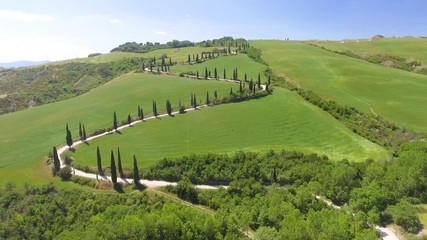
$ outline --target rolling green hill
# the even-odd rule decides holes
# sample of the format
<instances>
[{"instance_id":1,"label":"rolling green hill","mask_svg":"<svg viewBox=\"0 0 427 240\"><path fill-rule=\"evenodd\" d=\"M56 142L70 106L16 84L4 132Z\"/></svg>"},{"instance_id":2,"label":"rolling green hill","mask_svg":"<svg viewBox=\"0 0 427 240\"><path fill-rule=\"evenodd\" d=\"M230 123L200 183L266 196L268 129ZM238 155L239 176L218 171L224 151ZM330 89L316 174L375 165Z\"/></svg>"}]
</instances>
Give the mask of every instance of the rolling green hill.
<instances>
[{"instance_id":1,"label":"rolling green hill","mask_svg":"<svg viewBox=\"0 0 427 240\"><path fill-rule=\"evenodd\" d=\"M262 49L262 56L269 64L275 74L283 76L303 88L312 90L325 98L335 100L342 104L356 107L362 111L383 117L401 126L423 132L427 132L427 126L425 122L427 115L425 108L427 101L425 94L427 90L427 76L381 66L327 51L320 48L297 42L273 41L251 41L252 46Z\"/></svg>"},{"instance_id":2,"label":"rolling green hill","mask_svg":"<svg viewBox=\"0 0 427 240\"><path fill-rule=\"evenodd\" d=\"M208 152L217 153L232 152L240 150L264 151L271 150L292 149L307 152L314 152L326 155L335 160L346 159L357 161L369 158L384 159L388 156L384 149L355 134L340 124L332 117L320 109L306 102L295 93L280 88L275 90L273 95L261 99L235 104L228 104L206 108L199 111L173 117L165 117L160 120L151 120L131 128L124 129L121 134L113 134L91 141L89 145L80 145L73 156L79 165L96 166L96 146L100 147L105 165L109 163L109 152L120 147L125 167L131 167L132 154L136 154L141 165L145 166L150 165L164 157L171 157Z\"/></svg>"},{"instance_id":3,"label":"rolling green hill","mask_svg":"<svg viewBox=\"0 0 427 240\"><path fill-rule=\"evenodd\" d=\"M370 54L387 54L402 57L408 59L414 59L420 61L423 65L427 66L427 38L385 38L372 41L358 41L360 42L352 41L345 42L325 41L312 41L311 43L331 50L338 51L351 51L361 55Z\"/></svg>"},{"instance_id":4,"label":"rolling green hill","mask_svg":"<svg viewBox=\"0 0 427 240\"><path fill-rule=\"evenodd\" d=\"M65 143L65 125L68 121L74 138L78 136L78 122L85 123L87 133L91 133L97 129L110 127L112 123L113 111L117 112L118 120L125 120L128 114L137 116L137 106L141 105L146 115L152 112L152 101L156 99L158 111L165 111L165 102L168 98L176 110L180 99L188 107L190 100L190 92L194 93L202 99L206 95L206 91L212 91L217 90L220 96L229 93L232 84L227 82L194 80L169 76L162 76L147 74L126 74L83 95L70 99L0 116L0 165L0 181L9 174L11 169L30 169L51 150L53 145L61 145Z\"/></svg>"}]
</instances>

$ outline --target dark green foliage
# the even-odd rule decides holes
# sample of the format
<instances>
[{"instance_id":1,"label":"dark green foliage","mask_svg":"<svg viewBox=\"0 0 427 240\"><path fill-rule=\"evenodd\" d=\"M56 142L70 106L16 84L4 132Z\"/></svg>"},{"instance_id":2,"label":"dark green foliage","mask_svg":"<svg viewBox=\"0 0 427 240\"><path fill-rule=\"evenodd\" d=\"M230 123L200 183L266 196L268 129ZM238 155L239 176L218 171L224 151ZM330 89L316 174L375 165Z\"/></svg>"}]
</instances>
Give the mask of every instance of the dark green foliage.
<instances>
[{"instance_id":1,"label":"dark green foliage","mask_svg":"<svg viewBox=\"0 0 427 240\"><path fill-rule=\"evenodd\" d=\"M190 63L191 61L190 55L188 55L188 59L187 62Z\"/></svg>"},{"instance_id":2,"label":"dark green foliage","mask_svg":"<svg viewBox=\"0 0 427 240\"><path fill-rule=\"evenodd\" d=\"M258 76L258 80L257 85L258 83L258 89L261 89L261 77L259 72Z\"/></svg>"},{"instance_id":3,"label":"dark green foliage","mask_svg":"<svg viewBox=\"0 0 427 240\"><path fill-rule=\"evenodd\" d=\"M140 180L139 170L138 167L136 157L137 156L133 155L133 178L134 184L138 184Z\"/></svg>"},{"instance_id":4,"label":"dark green foliage","mask_svg":"<svg viewBox=\"0 0 427 240\"><path fill-rule=\"evenodd\" d=\"M247 74L245 72L244 79L245 83L247 80Z\"/></svg>"},{"instance_id":5,"label":"dark green foliage","mask_svg":"<svg viewBox=\"0 0 427 240\"><path fill-rule=\"evenodd\" d=\"M137 109L138 119L141 120L141 108L139 104Z\"/></svg>"},{"instance_id":6,"label":"dark green foliage","mask_svg":"<svg viewBox=\"0 0 427 240\"><path fill-rule=\"evenodd\" d=\"M59 189L50 184L41 186L26 186L24 190L0 188L0 239L127 239L131 240L138 239L146 240L183 239L246 239L239 231L239 226L234 222L232 217L224 214L212 216L173 202L168 201L163 198L146 192L126 194L118 194L107 192L100 194L78 188L69 188Z\"/></svg>"},{"instance_id":7,"label":"dark green foliage","mask_svg":"<svg viewBox=\"0 0 427 240\"><path fill-rule=\"evenodd\" d=\"M54 145L52 153L53 161L55 172L58 172L60 169L60 162L56 147Z\"/></svg>"},{"instance_id":8,"label":"dark green foliage","mask_svg":"<svg viewBox=\"0 0 427 240\"><path fill-rule=\"evenodd\" d=\"M79 137L81 141L82 139L82 134L83 136L82 130L82 126L80 122L79 123Z\"/></svg>"},{"instance_id":9,"label":"dark green foliage","mask_svg":"<svg viewBox=\"0 0 427 240\"><path fill-rule=\"evenodd\" d=\"M59 170L57 174L63 181L69 181L71 179L72 175L72 168L68 165L64 167Z\"/></svg>"},{"instance_id":10,"label":"dark green foliage","mask_svg":"<svg viewBox=\"0 0 427 240\"><path fill-rule=\"evenodd\" d=\"M196 75L196 79L199 79L199 72L197 71Z\"/></svg>"},{"instance_id":11,"label":"dark green foliage","mask_svg":"<svg viewBox=\"0 0 427 240\"><path fill-rule=\"evenodd\" d=\"M153 100L153 105L152 103L153 107L153 114L156 118L158 115L156 101Z\"/></svg>"},{"instance_id":12,"label":"dark green foliage","mask_svg":"<svg viewBox=\"0 0 427 240\"><path fill-rule=\"evenodd\" d=\"M233 94L233 90L231 86L229 95L232 96Z\"/></svg>"},{"instance_id":13,"label":"dark green foliage","mask_svg":"<svg viewBox=\"0 0 427 240\"><path fill-rule=\"evenodd\" d=\"M226 79L226 69L224 67L223 75L223 79Z\"/></svg>"},{"instance_id":14,"label":"dark green foliage","mask_svg":"<svg viewBox=\"0 0 427 240\"><path fill-rule=\"evenodd\" d=\"M111 151L111 163L110 167L111 175L111 180L113 184L117 183L117 172L115 163L114 154L112 150Z\"/></svg>"},{"instance_id":15,"label":"dark green foliage","mask_svg":"<svg viewBox=\"0 0 427 240\"><path fill-rule=\"evenodd\" d=\"M218 79L218 74L216 66L214 69L214 78L217 79Z\"/></svg>"},{"instance_id":16,"label":"dark green foliage","mask_svg":"<svg viewBox=\"0 0 427 240\"><path fill-rule=\"evenodd\" d=\"M186 40L182 41L177 40L173 40L173 41L168 42L165 44L154 44L150 42L144 43L128 42L112 49L111 52L117 52L115 51L124 52L129 52L146 53L155 50L160 49L175 48L190 47L194 46L194 43L190 41Z\"/></svg>"},{"instance_id":17,"label":"dark green foliage","mask_svg":"<svg viewBox=\"0 0 427 240\"><path fill-rule=\"evenodd\" d=\"M113 129L117 131L118 125L116 113L114 110L113 117Z\"/></svg>"},{"instance_id":18,"label":"dark green foliage","mask_svg":"<svg viewBox=\"0 0 427 240\"><path fill-rule=\"evenodd\" d=\"M66 125L66 142L69 148L70 147L73 145L73 141L71 133L68 126L68 122Z\"/></svg>"},{"instance_id":19,"label":"dark green foliage","mask_svg":"<svg viewBox=\"0 0 427 240\"><path fill-rule=\"evenodd\" d=\"M205 104L208 105L210 104L209 92L207 91Z\"/></svg>"},{"instance_id":20,"label":"dark green foliage","mask_svg":"<svg viewBox=\"0 0 427 240\"><path fill-rule=\"evenodd\" d=\"M249 57L255 61L261 63L265 65L269 65L262 59L262 51L260 49L252 47L249 47L246 52L248 56Z\"/></svg>"},{"instance_id":21,"label":"dark green foliage","mask_svg":"<svg viewBox=\"0 0 427 240\"><path fill-rule=\"evenodd\" d=\"M98 145L97 150L97 170L99 175L104 175L103 169L102 168L101 155L100 150Z\"/></svg>"},{"instance_id":22,"label":"dark green foliage","mask_svg":"<svg viewBox=\"0 0 427 240\"><path fill-rule=\"evenodd\" d=\"M87 137L85 127L85 125L83 125L82 130L82 140L85 141L86 141Z\"/></svg>"},{"instance_id":23,"label":"dark green foliage","mask_svg":"<svg viewBox=\"0 0 427 240\"><path fill-rule=\"evenodd\" d=\"M420 221L417 215L417 210L408 202L404 200L403 200L398 203L398 204L390 206L388 208L386 212L391 215L393 220L396 224L400 226L406 231L410 233L416 234L417 233L422 229L422 226Z\"/></svg>"},{"instance_id":24,"label":"dark green foliage","mask_svg":"<svg viewBox=\"0 0 427 240\"><path fill-rule=\"evenodd\" d=\"M180 180L177 184L173 189L172 192L176 193L178 197L182 199L190 202L196 204L198 203L198 194L192 183L186 178Z\"/></svg>"},{"instance_id":25,"label":"dark green foliage","mask_svg":"<svg viewBox=\"0 0 427 240\"><path fill-rule=\"evenodd\" d=\"M122 166L121 159L120 149L118 148L117 152L118 166L118 170L120 178L124 178L125 177L124 174Z\"/></svg>"},{"instance_id":26,"label":"dark green foliage","mask_svg":"<svg viewBox=\"0 0 427 240\"><path fill-rule=\"evenodd\" d=\"M128 114L127 121L127 122L129 126L132 122L132 119L130 114Z\"/></svg>"},{"instance_id":27,"label":"dark green foliage","mask_svg":"<svg viewBox=\"0 0 427 240\"><path fill-rule=\"evenodd\" d=\"M242 82L240 80L239 85L239 91L241 95L243 92Z\"/></svg>"},{"instance_id":28,"label":"dark green foliage","mask_svg":"<svg viewBox=\"0 0 427 240\"><path fill-rule=\"evenodd\" d=\"M217 89L216 91L215 89L214 94L214 98L217 99L218 99Z\"/></svg>"},{"instance_id":29,"label":"dark green foliage","mask_svg":"<svg viewBox=\"0 0 427 240\"><path fill-rule=\"evenodd\" d=\"M192 100L193 104L193 108L196 109L198 105L197 103L196 94L191 95L193 96L193 102Z\"/></svg>"},{"instance_id":30,"label":"dark green foliage","mask_svg":"<svg viewBox=\"0 0 427 240\"><path fill-rule=\"evenodd\" d=\"M205 73L204 78L207 79L208 79L208 71L206 66L205 69Z\"/></svg>"},{"instance_id":31,"label":"dark green foliage","mask_svg":"<svg viewBox=\"0 0 427 240\"><path fill-rule=\"evenodd\" d=\"M171 116L172 116L172 112L173 110L171 104L169 100L166 100L166 110L168 115Z\"/></svg>"}]
</instances>

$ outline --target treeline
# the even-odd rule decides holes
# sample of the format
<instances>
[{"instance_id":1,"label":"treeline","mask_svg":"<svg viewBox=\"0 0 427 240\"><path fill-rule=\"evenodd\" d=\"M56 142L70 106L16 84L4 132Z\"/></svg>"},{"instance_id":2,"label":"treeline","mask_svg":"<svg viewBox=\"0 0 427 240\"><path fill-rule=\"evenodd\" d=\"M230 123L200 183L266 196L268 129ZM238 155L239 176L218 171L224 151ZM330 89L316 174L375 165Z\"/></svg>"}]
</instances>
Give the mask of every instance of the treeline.
<instances>
[{"instance_id":1,"label":"treeline","mask_svg":"<svg viewBox=\"0 0 427 240\"><path fill-rule=\"evenodd\" d=\"M99 193L72 188L59 189L50 184L38 187L26 185L21 189L16 188L13 183L7 183L0 188L0 239L157 239L161 240L168 239L246 239L240 232L235 219L221 213L212 216L175 203L171 203L156 195L145 192L133 192L129 194Z\"/></svg>"},{"instance_id":2,"label":"treeline","mask_svg":"<svg viewBox=\"0 0 427 240\"><path fill-rule=\"evenodd\" d=\"M12 112L24 109L30 107L67 99L84 93L122 74L139 69L146 59L142 58L127 58L114 62L94 64L90 63L76 63L52 64L29 68L16 69L0 72L0 92L7 96L0 98L0 114Z\"/></svg>"},{"instance_id":3,"label":"treeline","mask_svg":"<svg viewBox=\"0 0 427 240\"><path fill-rule=\"evenodd\" d=\"M408 232L417 233L421 227L416 211L412 204L427 203L427 178L425 174L427 170L427 142L419 142L404 143L399 150L399 156L390 162L368 160L359 162L349 162L345 160L334 162L328 160L326 156L310 155L295 152L285 151L278 152L272 151L263 154L251 152L238 152L232 155L220 154L193 155L175 159L164 159L154 166L146 170L144 174L144 178L177 181L185 179L195 184L223 184L231 186L226 190L212 193L205 197L193 195L192 201L199 202L216 209L224 208L228 209L238 208L245 216L253 228L268 227L280 232L282 219L287 224L293 224L286 219L286 215L290 213L292 209L279 209L284 206L294 201L306 208L294 205L300 212L306 214L312 211L323 211L316 207L319 203L314 194L326 197L339 205L349 205L355 216L364 219L362 222L373 224L386 224L394 222L401 226ZM299 190L303 191L300 199L292 200L282 200L270 206L278 209L264 209L268 213L259 211L269 205L265 202L276 201L281 198L299 194ZM283 191L284 196L269 197L267 192L271 193ZM278 218L273 222L268 222L267 216L272 214ZM307 219L309 215L298 215L302 220ZM342 225L350 219L339 221ZM302 234L307 231L298 231L294 233ZM264 185L273 185L266 189ZM300 230L300 226L292 226ZM306 205L315 204L312 207ZM275 189L270 192L269 188ZM334 221L330 219L325 222Z\"/></svg>"},{"instance_id":4,"label":"treeline","mask_svg":"<svg viewBox=\"0 0 427 240\"><path fill-rule=\"evenodd\" d=\"M206 47L234 47L238 49L248 48L248 44L245 39L241 38L234 39L233 37L224 37L218 39L206 40L196 43L186 40L183 41L175 40L170 41L164 44L157 42L153 43L151 42L141 43L133 42L129 42L122 44L117 47L112 49L110 52L114 52L118 51L123 52L127 52L146 53L154 50L172 48L195 47L193 46Z\"/></svg>"}]
</instances>

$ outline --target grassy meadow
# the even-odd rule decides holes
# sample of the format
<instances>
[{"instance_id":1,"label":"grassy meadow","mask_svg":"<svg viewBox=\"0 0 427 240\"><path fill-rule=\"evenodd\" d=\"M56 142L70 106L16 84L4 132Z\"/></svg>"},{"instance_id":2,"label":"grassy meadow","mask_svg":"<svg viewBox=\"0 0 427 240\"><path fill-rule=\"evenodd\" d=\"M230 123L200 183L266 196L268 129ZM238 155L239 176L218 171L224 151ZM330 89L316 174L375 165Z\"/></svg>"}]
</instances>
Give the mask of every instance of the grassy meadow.
<instances>
[{"instance_id":1,"label":"grassy meadow","mask_svg":"<svg viewBox=\"0 0 427 240\"><path fill-rule=\"evenodd\" d=\"M191 65L187 64L173 66L171 69L171 72L179 73L186 72L195 72L199 71L199 77L203 79L205 72L205 67L211 72L211 76L214 77L214 69L217 68L217 71L220 78L223 78L224 74L224 68L226 71L226 78L232 78L234 69L237 68L238 70L238 78L243 80L246 72L248 81L252 78L256 83L258 77L259 72L261 75L262 82L266 81L263 71L267 68L263 64L257 63L252 60L245 54L237 54L239 55L234 55L217 58L209 60L199 64L195 64Z\"/></svg>"},{"instance_id":2,"label":"grassy meadow","mask_svg":"<svg viewBox=\"0 0 427 240\"><path fill-rule=\"evenodd\" d=\"M278 88L273 95L260 99L240 103L220 105L170 117L164 117L160 120L151 120L123 130L121 134L114 134L93 140L89 145L80 145L72 156L78 164L89 166L96 166L96 147L100 146L103 163L108 165L110 160L110 149L115 151L120 147L124 167L131 167L132 155L136 154L140 166L148 166L165 157L176 157L189 154L220 153L228 153L240 150L265 151L272 149L278 150L285 149L320 153L328 156L334 160L347 159L355 161L364 160L368 158L379 159L389 158L386 151L381 147L355 134L339 123L332 117L318 108L306 102L294 92Z\"/></svg>"},{"instance_id":3,"label":"grassy meadow","mask_svg":"<svg viewBox=\"0 0 427 240\"><path fill-rule=\"evenodd\" d=\"M267 61L275 74L283 76L303 88L312 90L325 98L335 100L342 104L353 106L362 111L381 116L403 127L427 133L427 126L425 122L427 115L425 108L427 101L426 95L427 89L427 76L381 66L338 54L332 53L322 49L302 43L296 42L272 41L251 41L252 45L261 49L263 59Z\"/></svg>"},{"instance_id":4,"label":"grassy meadow","mask_svg":"<svg viewBox=\"0 0 427 240\"><path fill-rule=\"evenodd\" d=\"M14 174L12 169L26 172L25 168L35 170L42 159L51 149L55 145L65 145L65 124L68 122L74 138L78 138L78 123L82 122L85 126L88 134L98 129L112 126L113 111L117 112L118 120L125 120L129 113L133 116L137 116L137 106L141 105L146 115L152 112L152 101L156 99L158 111L165 112L165 101L169 98L174 109L178 108L179 99L185 105L190 105L190 93L194 93L203 101L206 95L206 91L218 91L218 95L222 96L229 93L231 87L238 88L234 84L217 81L194 80L170 76L162 76L147 74L126 74L107 83L87 93L74 98L13 113L0 116L0 153L0 183L9 176Z\"/></svg>"},{"instance_id":5,"label":"grassy meadow","mask_svg":"<svg viewBox=\"0 0 427 240\"><path fill-rule=\"evenodd\" d=\"M414 59L420 61L423 65L427 66L427 54L425 54L427 51L427 38L413 38L408 37L404 38L386 38L380 39L373 41L362 41L358 42L354 41L344 42L344 43L333 41L312 41L311 43L331 50L338 51L351 51L361 55L368 54L387 54L389 55L403 57L407 59Z\"/></svg>"}]
</instances>

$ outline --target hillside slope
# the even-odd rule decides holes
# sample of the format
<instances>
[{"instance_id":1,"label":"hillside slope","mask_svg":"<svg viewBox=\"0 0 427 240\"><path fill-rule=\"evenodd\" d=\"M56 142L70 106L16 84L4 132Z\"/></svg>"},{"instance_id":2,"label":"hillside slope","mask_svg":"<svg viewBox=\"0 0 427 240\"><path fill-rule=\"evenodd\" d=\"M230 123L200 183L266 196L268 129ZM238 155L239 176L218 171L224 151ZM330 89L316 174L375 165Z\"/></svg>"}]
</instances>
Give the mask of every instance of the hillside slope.
<instances>
[{"instance_id":1,"label":"hillside slope","mask_svg":"<svg viewBox=\"0 0 427 240\"><path fill-rule=\"evenodd\" d=\"M262 49L263 57L270 65L274 73L280 76L285 76L291 81L304 88L312 90L325 98L335 100L342 104L353 106L365 112L381 116L401 126L423 132L427 132L427 126L425 122L427 115L425 108L427 101L425 94L427 90L427 76L381 66L331 52L312 46L296 42L272 41L253 41L251 45Z\"/></svg>"}]
</instances>

